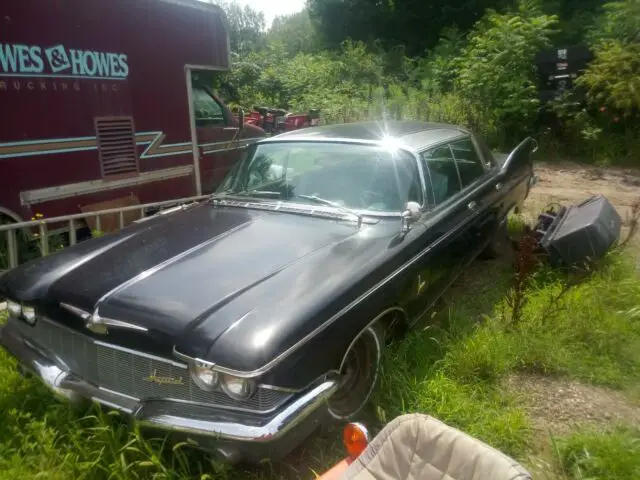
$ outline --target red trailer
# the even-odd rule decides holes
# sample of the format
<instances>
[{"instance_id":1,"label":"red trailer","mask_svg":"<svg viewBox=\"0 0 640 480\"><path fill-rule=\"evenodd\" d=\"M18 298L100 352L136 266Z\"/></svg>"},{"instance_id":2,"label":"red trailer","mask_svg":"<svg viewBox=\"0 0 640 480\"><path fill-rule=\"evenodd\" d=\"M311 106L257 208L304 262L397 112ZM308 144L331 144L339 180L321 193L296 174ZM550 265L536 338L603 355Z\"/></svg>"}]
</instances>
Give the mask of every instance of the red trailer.
<instances>
[{"instance_id":1,"label":"red trailer","mask_svg":"<svg viewBox=\"0 0 640 480\"><path fill-rule=\"evenodd\" d=\"M152 202L211 193L248 143L265 135L261 128L248 124L242 131L227 106L210 91L215 73L229 69L229 50L224 14L218 7L194 0L25 0L1 3L0 14L0 215L6 220L29 220L36 212L48 217L70 214L102 207Z\"/></svg>"},{"instance_id":2,"label":"red trailer","mask_svg":"<svg viewBox=\"0 0 640 480\"><path fill-rule=\"evenodd\" d=\"M295 114L282 109L254 106L252 110L245 117L245 125L255 125L261 127L267 134L277 134L289 131L312 126L316 126L320 124L319 111L314 109L305 114Z\"/></svg>"}]
</instances>

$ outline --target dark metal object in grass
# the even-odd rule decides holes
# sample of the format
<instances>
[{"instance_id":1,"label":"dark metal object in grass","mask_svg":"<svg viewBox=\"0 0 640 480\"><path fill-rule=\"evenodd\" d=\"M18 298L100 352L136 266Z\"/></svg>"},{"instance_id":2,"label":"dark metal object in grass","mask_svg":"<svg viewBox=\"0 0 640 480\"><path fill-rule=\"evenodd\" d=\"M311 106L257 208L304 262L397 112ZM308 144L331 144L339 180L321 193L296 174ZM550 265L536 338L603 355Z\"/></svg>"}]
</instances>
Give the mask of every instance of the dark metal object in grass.
<instances>
[{"instance_id":1,"label":"dark metal object in grass","mask_svg":"<svg viewBox=\"0 0 640 480\"><path fill-rule=\"evenodd\" d=\"M589 198L579 204L561 208L557 210L550 209L539 216L538 223L534 230L541 248L547 253L552 266L572 267L585 265L604 257L611 247L619 241L622 222L620 216L607 198L601 195L597 195Z\"/></svg>"}]
</instances>

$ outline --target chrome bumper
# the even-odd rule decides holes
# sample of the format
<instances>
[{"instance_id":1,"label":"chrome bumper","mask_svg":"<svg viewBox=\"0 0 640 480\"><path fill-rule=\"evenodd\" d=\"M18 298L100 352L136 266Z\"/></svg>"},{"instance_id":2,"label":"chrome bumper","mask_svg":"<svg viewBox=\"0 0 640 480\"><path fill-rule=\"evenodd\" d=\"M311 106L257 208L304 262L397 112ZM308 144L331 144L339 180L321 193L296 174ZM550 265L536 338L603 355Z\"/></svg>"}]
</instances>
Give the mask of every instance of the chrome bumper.
<instances>
[{"instance_id":1,"label":"chrome bumper","mask_svg":"<svg viewBox=\"0 0 640 480\"><path fill-rule=\"evenodd\" d=\"M250 444L275 442L285 437L299 426L310 421L326 410L321 407L337 388L337 382L332 380L325 381L296 397L272 414L262 415L242 413L194 403L158 399L140 400L94 386L66 370L53 354L44 351L20 333L11 320L5 325L0 327L0 344L19 361L22 367L39 377L50 390L64 399L74 402L88 399L108 407L117 409L128 414L142 426L180 433L195 437L203 437L226 443L246 442Z\"/></svg>"}]
</instances>

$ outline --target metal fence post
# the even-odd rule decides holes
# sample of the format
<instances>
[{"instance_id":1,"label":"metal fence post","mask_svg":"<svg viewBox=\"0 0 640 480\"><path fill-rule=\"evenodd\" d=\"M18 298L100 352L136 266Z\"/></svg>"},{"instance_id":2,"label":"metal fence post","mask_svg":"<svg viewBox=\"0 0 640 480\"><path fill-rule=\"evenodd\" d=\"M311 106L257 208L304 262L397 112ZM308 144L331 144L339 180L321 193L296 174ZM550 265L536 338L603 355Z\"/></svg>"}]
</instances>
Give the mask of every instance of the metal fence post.
<instances>
[{"instance_id":1,"label":"metal fence post","mask_svg":"<svg viewBox=\"0 0 640 480\"><path fill-rule=\"evenodd\" d=\"M16 230L6 230L7 237L8 253L8 258L9 268L14 268L18 266L18 255L16 235Z\"/></svg>"},{"instance_id":2,"label":"metal fence post","mask_svg":"<svg viewBox=\"0 0 640 480\"><path fill-rule=\"evenodd\" d=\"M41 222L39 225L40 247L42 256L47 256L49 252L48 230L45 222Z\"/></svg>"},{"instance_id":3,"label":"metal fence post","mask_svg":"<svg viewBox=\"0 0 640 480\"><path fill-rule=\"evenodd\" d=\"M77 241L77 238L75 225L75 221L72 219L73 220L69 220L69 241L70 245L75 245Z\"/></svg>"}]
</instances>

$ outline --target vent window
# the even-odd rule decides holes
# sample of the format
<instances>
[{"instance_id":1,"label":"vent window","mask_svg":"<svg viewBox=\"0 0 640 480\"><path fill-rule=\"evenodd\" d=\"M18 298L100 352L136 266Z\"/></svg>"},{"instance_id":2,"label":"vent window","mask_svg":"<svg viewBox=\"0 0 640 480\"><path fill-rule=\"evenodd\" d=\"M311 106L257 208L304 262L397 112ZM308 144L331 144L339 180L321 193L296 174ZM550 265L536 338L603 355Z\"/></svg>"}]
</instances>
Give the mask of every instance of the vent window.
<instances>
[{"instance_id":1,"label":"vent window","mask_svg":"<svg viewBox=\"0 0 640 480\"><path fill-rule=\"evenodd\" d=\"M129 176L138 174L139 170L135 139L135 129L132 117L103 117L95 119L99 157L103 177L116 177L124 175Z\"/></svg>"}]
</instances>

